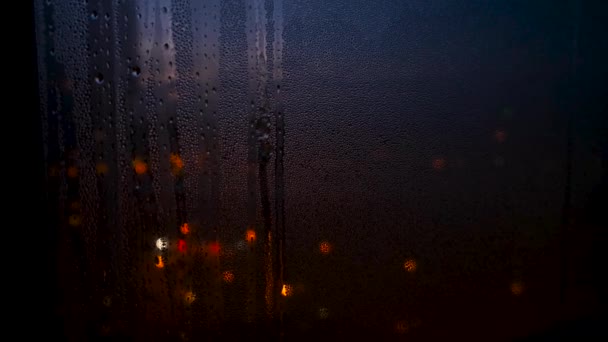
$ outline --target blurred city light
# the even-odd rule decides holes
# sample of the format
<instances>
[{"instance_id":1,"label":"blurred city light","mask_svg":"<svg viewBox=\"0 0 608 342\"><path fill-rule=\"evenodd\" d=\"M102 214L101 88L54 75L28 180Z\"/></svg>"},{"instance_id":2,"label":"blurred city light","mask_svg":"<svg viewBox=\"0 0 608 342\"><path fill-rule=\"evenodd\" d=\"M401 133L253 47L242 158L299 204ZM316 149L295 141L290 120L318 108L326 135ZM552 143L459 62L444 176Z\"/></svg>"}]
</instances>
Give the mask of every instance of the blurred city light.
<instances>
[{"instance_id":1,"label":"blurred city light","mask_svg":"<svg viewBox=\"0 0 608 342\"><path fill-rule=\"evenodd\" d=\"M163 250L167 248L168 244L168 242L166 238L162 237L163 238L158 238L155 243L156 247L160 250Z\"/></svg>"},{"instance_id":2,"label":"blurred city light","mask_svg":"<svg viewBox=\"0 0 608 342\"><path fill-rule=\"evenodd\" d=\"M404 267L407 272L414 272L417 268L417 264L415 260L410 258L411 259L407 259L404 263Z\"/></svg>"}]
</instances>

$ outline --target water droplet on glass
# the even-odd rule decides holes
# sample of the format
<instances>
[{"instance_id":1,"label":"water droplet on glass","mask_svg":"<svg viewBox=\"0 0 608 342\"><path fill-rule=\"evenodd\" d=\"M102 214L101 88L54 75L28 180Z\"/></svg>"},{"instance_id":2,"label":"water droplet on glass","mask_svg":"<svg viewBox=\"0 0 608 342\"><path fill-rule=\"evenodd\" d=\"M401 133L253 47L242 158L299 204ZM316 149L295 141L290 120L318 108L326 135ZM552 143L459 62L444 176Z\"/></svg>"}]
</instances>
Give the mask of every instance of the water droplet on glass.
<instances>
[{"instance_id":1,"label":"water droplet on glass","mask_svg":"<svg viewBox=\"0 0 608 342\"><path fill-rule=\"evenodd\" d=\"M91 15L91 19L95 20L98 19L98 15L97 11L92 11Z\"/></svg>"},{"instance_id":2,"label":"water droplet on glass","mask_svg":"<svg viewBox=\"0 0 608 342\"><path fill-rule=\"evenodd\" d=\"M131 75L135 77L138 77L141 73L141 69L137 66L133 66L131 69Z\"/></svg>"},{"instance_id":3,"label":"water droplet on glass","mask_svg":"<svg viewBox=\"0 0 608 342\"><path fill-rule=\"evenodd\" d=\"M95 80L97 84L102 84L104 81L104 77L102 73L97 73L96 77L95 75Z\"/></svg>"}]
</instances>

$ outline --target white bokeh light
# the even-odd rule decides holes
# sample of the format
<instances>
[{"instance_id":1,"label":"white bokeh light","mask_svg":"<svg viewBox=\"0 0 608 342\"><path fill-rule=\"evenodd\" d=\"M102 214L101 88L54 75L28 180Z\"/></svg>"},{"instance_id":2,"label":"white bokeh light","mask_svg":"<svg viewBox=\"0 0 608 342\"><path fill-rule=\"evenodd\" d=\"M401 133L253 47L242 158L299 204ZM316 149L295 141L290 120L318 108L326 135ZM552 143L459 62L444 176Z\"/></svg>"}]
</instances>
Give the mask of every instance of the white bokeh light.
<instances>
[{"instance_id":1,"label":"white bokeh light","mask_svg":"<svg viewBox=\"0 0 608 342\"><path fill-rule=\"evenodd\" d=\"M167 248L168 244L168 242L166 238L160 238L156 240L156 246L159 250L163 250Z\"/></svg>"}]
</instances>

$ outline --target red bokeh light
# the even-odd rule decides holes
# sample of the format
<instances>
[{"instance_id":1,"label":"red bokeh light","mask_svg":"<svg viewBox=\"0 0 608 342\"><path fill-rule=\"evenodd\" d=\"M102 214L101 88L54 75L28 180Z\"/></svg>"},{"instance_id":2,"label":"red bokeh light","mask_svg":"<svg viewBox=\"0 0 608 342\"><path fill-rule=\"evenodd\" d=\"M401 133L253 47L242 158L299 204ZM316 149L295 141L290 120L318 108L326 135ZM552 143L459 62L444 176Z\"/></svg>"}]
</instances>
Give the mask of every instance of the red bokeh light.
<instances>
[{"instance_id":1,"label":"red bokeh light","mask_svg":"<svg viewBox=\"0 0 608 342\"><path fill-rule=\"evenodd\" d=\"M209 246L209 250L212 255L219 255L220 249L220 244L217 242L211 242Z\"/></svg>"},{"instance_id":2,"label":"red bokeh light","mask_svg":"<svg viewBox=\"0 0 608 342\"><path fill-rule=\"evenodd\" d=\"M185 240L181 239L178 242L178 248L179 252L184 253L185 253L187 249L187 245Z\"/></svg>"},{"instance_id":3,"label":"red bokeh light","mask_svg":"<svg viewBox=\"0 0 608 342\"><path fill-rule=\"evenodd\" d=\"M502 143L506 140L507 136L506 132L501 130L497 130L494 136L496 141L500 143Z\"/></svg>"},{"instance_id":4,"label":"red bokeh light","mask_svg":"<svg viewBox=\"0 0 608 342\"><path fill-rule=\"evenodd\" d=\"M446 160L443 158L437 158L433 160L432 164L433 168L437 170L441 170L445 168L446 164Z\"/></svg>"}]
</instances>

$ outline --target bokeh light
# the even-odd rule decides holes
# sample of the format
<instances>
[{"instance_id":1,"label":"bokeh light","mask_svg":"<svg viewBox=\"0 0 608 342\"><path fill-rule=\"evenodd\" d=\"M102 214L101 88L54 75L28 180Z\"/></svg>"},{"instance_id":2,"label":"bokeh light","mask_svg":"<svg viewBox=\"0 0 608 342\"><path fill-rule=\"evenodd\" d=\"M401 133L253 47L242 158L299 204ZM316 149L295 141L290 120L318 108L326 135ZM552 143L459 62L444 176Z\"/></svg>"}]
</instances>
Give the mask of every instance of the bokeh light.
<instances>
[{"instance_id":1,"label":"bokeh light","mask_svg":"<svg viewBox=\"0 0 608 342\"><path fill-rule=\"evenodd\" d=\"M408 272L414 272L417 268L417 263L414 259L408 258L404 263L404 269Z\"/></svg>"},{"instance_id":2,"label":"bokeh light","mask_svg":"<svg viewBox=\"0 0 608 342\"><path fill-rule=\"evenodd\" d=\"M191 304L195 301L196 297L196 295L191 291L187 291L184 296L185 301L187 304Z\"/></svg>"},{"instance_id":3,"label":"bokeh light","mask_svg":"<svg viewBox=\"0 0 608 342\"><path fill-rule=\"evenodd\" d=\"M511 284L510 289L512 294L515 296L519 296L523 293L524 289L524 286L522 282L520 281L516 281L512 283Z\"/></svg>"},{"instance_id":4,"label":"bokeh light","mask_svg":"<svg viewBox=\"0 0 608 342\"><path fill-rule=\"evenodd\" d=\"M400 320L395 323L395 331L399 334L405 334L409 329L409 325L407 321L405 320Z\"/></svg>"},{"instance_id":5,"label":"bokeh light","mask_svg":"<svg viewBox=\"0 0 608 342\"><path fill-rule=\"evenodd\" d=\"M183 168L184 164L181 158L178 154L174 153L173 152L170 156L171 172L175 175L179 174Z\"/></svg>"},{"instance_id":6,"label":"bokeh light","mask_svg":"<svg viewBox=\"0 0 608 342\"><path fill-rule=\"evenodd\" d=\"M222 275L223 281L227 283L232 283L234 280L234 275L232 271L224 271Z\"/></svg>"},{"instance_id":7,"label":"bokeh light","mask_svg":"<svg viewBox=\"0 0 608 342\"><path fill-rule=\"evenodd\" d=\"M160 250L162 250L166 249L168 245L168 241L166 238L162 237L160 238L158 238L155 243L156 247Z\"/></svg>"},{"instance_id":8,"label":"bokeh light","mask_svg":"<svg viewBox=\"0 0 608 342\"><path fill-rule=\"evenodd\" d=\"M332 248L331 244L329 242L325 241L324 241L319 244L319 249L321 253L326 255L330 253Z\"/></svg>"},{"instance_id":9,"label":"bokeh light","mask_svg":"<svg viewBox=\"0 0 608 342\"><path fill-rule=\"evenodd\" d=\"M147 164L142 160L138 158L137 158L133 160L133 167L136 173L140 175L146 173L148 168Z\"/></svg>"},{"instance_id":10,"label":"bokeh light","mask_svg":"<svg viewBox=\"0 0 608 342\"><path fill-rule=\"evenodd\" d=\"M288 297L292 295L293 291L291 285L287 284L284 284L281 291L281 295L285 297Z\"/></svg>"},{"instance_id":11,"label":"bokeh light","mask_svg":"<svg viewBox=\"0 0 608 342\"><path fill-rule=\"evenodd\" d=\"M107 164L103 162L98 162L96 165L96 173L99 175L104 175L108 173L109 169Z\"/></svg>"},{"instance_id":12,"label":"bokeh light","mask_svg":"<svg viewBox=\"0 0 608 342\"><path fill-rule=\"evenodd\" d=\"M497 130L494 135L495 140L499 143L502 143L506 141L507 135L505 131L501 130Z\"/></svg>"},{"instance_id":13,"label":"bokeh light","mask_svg":"<svg viewBox=\"0 0 608 342\"><path fill-rule=\"evenodd\" d=\"M246 233L246 240L251 243L251 242L255 241L256 237L256 235L255 230L251 229L248 229Z\"/></svg>"},{"instance_id":14,"label":"bokeh light","mask_svg":"<svg viewBox=\"0 0 608 342\"><path fill-rule=\"evenodd\" d=\"M111 296L107 295L103 298L102 302L105 307L110 307L112 303L112 301Z\"/></svg>"},{"instance_id":15,"label":"bokeh light","mask_svg":"<svg viewBox=\"0 0 608 342\"><path fill-rule=\"evenodd\" d=\"M69 166L67 170L67 174L69 178L74 178L78 177L78 169L74 166Z\"/></svg>"},{"instance_id":16,"label":"bokeh light","mask_svg":"<svg viewBox=\"0 0 608 342\"><path fill-rule=\"evenodd\" d=\"M446 164L447 164L445 159L443 158L435 158L432 163L432 167L436 170L441 170L445 168Z\"/></svg>"},{"instance_id":17,"label":"bokeh light","mask_svg":"<svg viewBox=\"0 0 608 342\"><path fill-rule=\"evenodd\" d=\"M68 221L69 225L73 226L75 227L80 225L81 223L81 219L80 215L74 214L69 216Z\"/></svg>"},{"instance_id":18,"label":"bokeh light","mask_svg":"<svg viewBox=\"0 0 608 342\"><path fill-rule=\"evenodd\" d=\"M155 266L158 268L164 268L164 261L162 256L161 255L157 255L155 258Z\"/></svg>"},{"instance_id":19,"label":"bokeh light","mask_svg":"<svg viewBox=\"0 0 608 342\"><path fill-rule=\"evenodd\" d=\"M181 239L178 241L177 247L179 252L184 253L187 251L187 245L185 240Z\"/></svg>"},{"instance_id":20,"label":"bokeh light","mask_svg":"<svg viewBox=\"0 0 608 342\"><path fill-rule=\"evenodd\" d=\"M327 319L329 315L329 309L325 307L321 307L319 310L319 318L322 319Z\"/></svg>"},{"instance_id":21,"label":"bokeh light","mask_svg":"<svg viewBox=\"0 0 608 342\"><path fill-rule=\"evenodd\" d=\"M219 255L220 251L220 246L219 242L211 242L209 245L209 251L211 255Z\"/></svg>"},{"instance_id":22,"label":"bokeh light","mask_svg":"<svg viewBox=\"0 0 608 342\"><path fill-rule=\"evenodd\" d=\"M189 234L190 232L190 228L188 223L183 223L180 228L180 232L185 235Z\"/></svg>"}]
</instances>

